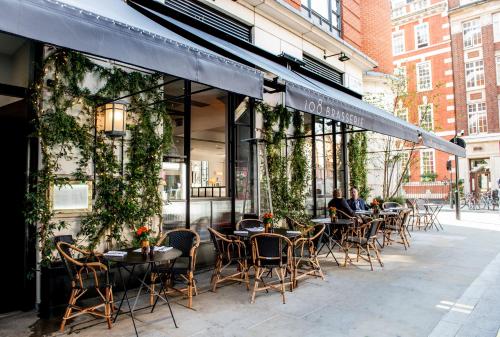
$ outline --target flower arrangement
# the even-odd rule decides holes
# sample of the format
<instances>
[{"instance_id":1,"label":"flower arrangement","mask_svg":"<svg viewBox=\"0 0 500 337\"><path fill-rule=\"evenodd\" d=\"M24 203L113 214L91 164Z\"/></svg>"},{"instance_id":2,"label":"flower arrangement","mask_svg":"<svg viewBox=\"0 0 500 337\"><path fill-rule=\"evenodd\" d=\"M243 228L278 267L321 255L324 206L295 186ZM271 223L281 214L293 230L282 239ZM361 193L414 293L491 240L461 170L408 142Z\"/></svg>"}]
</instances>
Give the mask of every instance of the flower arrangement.
<instances>
[{"instance_id":1,"label":"flower arrangement","mask_svg":"<svg viewBox=\"0 0 500 337\"><path fill-rule=\"evenodd\" d=\"M151 229L150 229L145 226L140 226L135 232L137 238L139 242L149 241L150 239Z\"/></svg>"},{"instance_id":2,"label":"flower arrangement","mask_svg":"<svg viewBox=\"0 0 500 337\"><path fill-rule=\"evenodd\" d=\"M374 212L378 212L379 210L380 203L379 202L377 199L373 199L370 205L371 207L374 211Z\"/></svg>"},{"instance_id":3,"label":"flower arrangement","mask_svg":"<svg viewBox=\"0 0 500 337\"><path fill-rule=\"evenodd\" d=\"M265 224L272 224L273 220L273 214L271 213L264 213L263 218L264 225Z\"/></svg>"},{"instance_id":4,"label":"flower arrangement","mask_svg":"<svg viewBox=\"0 0 500 337\"><path fill-rule=\"evenodd\" d=\"M329 214L329 216L332 217L336 216L336 211L338 210L334 207L330 207L328 208Z\"/></svg>"}]
</instances>

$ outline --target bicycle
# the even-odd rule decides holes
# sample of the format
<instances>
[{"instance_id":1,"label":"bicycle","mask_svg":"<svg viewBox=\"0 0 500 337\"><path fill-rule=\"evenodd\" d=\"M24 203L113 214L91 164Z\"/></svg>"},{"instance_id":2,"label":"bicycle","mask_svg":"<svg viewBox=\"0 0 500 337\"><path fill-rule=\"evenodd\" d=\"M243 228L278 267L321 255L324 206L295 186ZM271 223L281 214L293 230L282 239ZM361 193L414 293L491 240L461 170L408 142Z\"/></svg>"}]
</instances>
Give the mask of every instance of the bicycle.
<instances>
[{"instance_id":1,"label":"bicycle","mask_svg":"<svg viewBox=\"0 0 500 337\"><path fill-rule=\"evenodd\" d=\"M474 210L479 209L479 205L478 201L476 197L473 193L466 193L462 199L460 201L460 208L464 208L467 205L470 210Z\"/></svg>"}]
</instances>

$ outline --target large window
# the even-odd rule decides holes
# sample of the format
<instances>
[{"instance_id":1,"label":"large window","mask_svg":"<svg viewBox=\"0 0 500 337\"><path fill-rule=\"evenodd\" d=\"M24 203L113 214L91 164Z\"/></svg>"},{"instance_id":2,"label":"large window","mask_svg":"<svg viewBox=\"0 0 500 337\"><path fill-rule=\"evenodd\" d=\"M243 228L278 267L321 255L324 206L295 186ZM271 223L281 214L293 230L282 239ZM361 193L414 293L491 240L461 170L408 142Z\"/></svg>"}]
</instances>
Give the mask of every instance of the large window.
<instances>
[{"instance_id":1,"label":"large window","mask_svg":"<svg viewBox=\"0 0 500 337\"><path fill-rule=\"evenodd\" d=\"M429 45L429 27L428 23L421 23L423 24L416 25L415 28L415 48L417 49L421 48L426 47Z\"/></svg>"},{"instance_id":2,"label":"large window","mask_svg":"<svg viewBox=\"0 0 500 337\"><path fill-rule=\"evenodd\" d=\"M417 79L417 91L420 91L431 90L432 88L431 62L429 61L424 61L426 62L421 62L416 65Z\"/></svg>"},{"instance_id":3,"label":"large window","mask_svg":"<svg viewBox=\"0 0 500 337\"><path fill-rule=\"evenodd\" d=\"M429 6L430 5L430 1L428 0L414 0L411 6L413 11L415 11L423 9Z\"/></svg>"},{"instance_id":4,"label":"large window","mask_svg":"<svg viewBox=\"0 0 500 337\"><path fill-rule=\"evenodd\" d=\"M468 122L469 134L475 134L487 132L487 121L486 102L481 102L479 103L467 104L468 116Z\"/></svg>"},{"instance_id":5,"label":"large window","mask_svg":"<svg viewBox=\"0 0 500 337\"><path fill-rule=\"evenodd\" d=\"M463 34L464 48L469 48L474 47L481 44L482 41L480 19L475 19L470 21L464 22L462 25L463 30Z\"/></svg>"},{"instance_id":6,"label":"large window","mask_svg":"<svg viewBox=\"0 0 500 337\"><path fill-rule=\"evenodd\" d=\"M500 56L496 56L495 61L496 59L496 73L497 85L500 85Z\"/></svg>"},{"instance_id":7,"label":"large window","mask_svg":"<svg viewBox=\"0 0 500 337\"><path fill-rule=\"evenodd\" d=\"M429 131L434 129L433 116L433 105L431 104L423 104L418 106L419 123L422 128Z\"/></svg>"},{"instance_id":8,"label":"large window","mask_svg":"<svg viewBox=\"0 0 500 337\"><path fill-rule=\"evenodd\" d=\"M421 150L420 153L420 159L421 175L424 176L435 173L435 152L432 148L427 150Z\"/></svg>"},{"instance_id":9,"label":"large window","mask_svg":"<svg viewBox=\"0 0 500 337\"><path fill-rule=\"evenodd\" d=\"M407 71L406 66L401 66L394 69L395 81L394 83L396 87L396 91L400 93L406 93L407 91L408 80L407 75Z\"/></svg>"},{"instance_id":10,"label":"large window","mask_svg":"<svg viewBox=\"0 0 500 337\"><path fill-rule=\"evenodd\" d=\"M324 27L333 32L340 35L341 27L341 9L340 0L306 0L302 1L302 5L308 12L311 19L320 26Z\"/></svg>"},{"instance_id":11,"label":"large window","mask_svg":"<svg viewBox=\"0 0 500 337\"><path fill-rule=\"evenodd\" d=\"M500 42L500 13L497 13L493 15L493 24L494 38L494 42Z\"/></svg>"},{"instance_id":12,"label":"large window","mask_svg":"<svg viewBox=\"0 0 500 337\"><path fill-rule=\"evenodd\" d=\"M485 82L484 69L484 65L483 60L474 61L465 63L466 82L466 86L468 89L475 88L480 86L484 86Z\"/></svg>"},{"instance_id":13,"label":"large window","mask_svg":"<svg viewBox=\"0 0 500 337\"><path fill-rule=\"evenodd\" d=\"M400 30L392 33L392 37L393 55L397 55L403 53L405 50L405 41L404 30Z\"/></svg>"},{"instance_id":14,"label":"large window","mask_svg":"<svg viewBox=\"0 0 500 337\"><path fill-rule=\"evenodd\" d=\"M404 107L400 107L396 108L396 116L401 119L407 122L408 122L408 108Z\"/></svg>"}]
</instances>

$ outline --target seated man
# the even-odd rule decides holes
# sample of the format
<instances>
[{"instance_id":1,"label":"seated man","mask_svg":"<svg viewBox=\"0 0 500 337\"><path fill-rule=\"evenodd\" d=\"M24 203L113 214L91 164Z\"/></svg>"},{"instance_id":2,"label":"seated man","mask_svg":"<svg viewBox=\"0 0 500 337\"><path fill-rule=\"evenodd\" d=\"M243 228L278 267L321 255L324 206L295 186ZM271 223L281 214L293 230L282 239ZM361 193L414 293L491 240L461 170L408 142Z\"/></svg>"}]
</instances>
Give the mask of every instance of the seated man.
<instances>
[{"instance_id":1,"label":"seated man","mask_svg":"<svg viewBox=\"0 0 500 337\"><path fill-rule=\"evenodd\" d=\"M359 194L357 189L353 187L352 189L351 187L350 193L351 197L347 202L351 209L355 211L360 210L367 210L369 209L366 203L363 199L359 198Z\"/></svg>"},{"instance_id":2,"label":"seated man","mask_svg":"<svg viewBox=\"0 0 500 337\"><path fill-rule=\"evenodd\" d=\"M330 200L328 204L328 208L333 207L337 208L336 209L341 211L352 217L356 216L355 215L354 211L350 208L346 200L342 197L341 190L336 188L333 192L333 199Z\"/></svg>"}]
</instances>

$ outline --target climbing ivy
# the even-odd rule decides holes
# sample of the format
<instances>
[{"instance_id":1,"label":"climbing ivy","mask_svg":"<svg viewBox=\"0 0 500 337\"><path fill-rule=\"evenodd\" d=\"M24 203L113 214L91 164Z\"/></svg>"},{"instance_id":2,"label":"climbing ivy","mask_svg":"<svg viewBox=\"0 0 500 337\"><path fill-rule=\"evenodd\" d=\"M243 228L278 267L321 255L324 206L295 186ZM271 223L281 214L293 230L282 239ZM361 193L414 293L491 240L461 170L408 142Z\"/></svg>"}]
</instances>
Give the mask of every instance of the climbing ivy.
<instances>
[{"instance_id":1,"label":"climbing ivy","mask_svg":"<svg viewBox=\"0 0 500 337\"><path fill-rule=\"evenodd\" d=\"M366 150L367 146L367 137L365 132L358 132L351 135L348 144L349 157L348 155L350 182L351 186L358 189L360 197L366 200L370 192L367 182L367 154Z\"/></svg>"},{"instance_id":2,"label":"climbing ivy","mask_svg":"<svg viewBox=\"0 0 500 337\"><path fill-rule=\"evenodd\" d=\"M136 226L151 222L155 216L161 216L161 201L158 189L162 155L171 146L172 128L170 118L165 112L164 93L161 85L162 75L156 73L150 74L126 70L116 67L106 67L82 54L64 49L53 49L46 57L42 66L42 75L33 87L33 105L36 111L35 134L39 139L41 151L41 167L31 179L34 188L27 193L26 220L32 225L37 227L43 262L51 261L53 248L52 239L56 232L69 226L66 222L57 220L50 204L49 191L55 185L68 184L70 180L85 181L92 179L89 175L93 168L95 176L94 184L95 196L92 212L82 217L79 238L92 248L104 240L121 245L125 242L125 230L133 230ZM122 141L108 138L96 125L98 107L107 102L129 95L128 116L130 135L127 146L127 162L124 168L115 152ZM58 176L63 162L72 162L76 167L69 177Z\"/></svg>"},{"instance_id":3,"label":"climbing ivy","mask_svg":"<svg viewBox=\"0 0 500 337\"><path fill-rule=\"evenodd\" d=\"M308 175L309 177L307 162L304 152L305 140L302 136L305 136L303 116L300 112L292 112L282 105L278 105L273 107L261 102L256 105L257 111L261 113L263 118L263 125L262 134L263 138L266 142L267 158L272 201L274 214L277 219L281 219L288 215L297 218L303 218L305 214L305 197ZM286 132L289 128L292 121L294 132L294 139L290 142L291 146L291 152L288 157L286 147L287 138Z\"/></svg>"}]
</instances>

